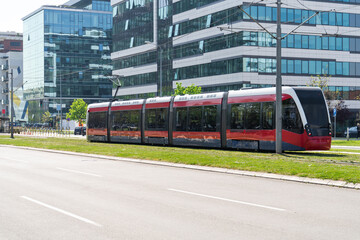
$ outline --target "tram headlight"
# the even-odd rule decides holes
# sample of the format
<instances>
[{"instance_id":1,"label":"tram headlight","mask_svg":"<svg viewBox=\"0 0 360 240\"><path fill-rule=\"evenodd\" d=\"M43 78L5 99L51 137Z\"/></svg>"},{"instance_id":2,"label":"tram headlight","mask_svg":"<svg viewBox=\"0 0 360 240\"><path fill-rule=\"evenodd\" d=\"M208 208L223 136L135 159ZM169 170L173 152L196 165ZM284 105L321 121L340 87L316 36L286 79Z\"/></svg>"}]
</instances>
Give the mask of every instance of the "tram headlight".
<instances>
[{"instance_id":1,"label":"tram headlight","mask_svg":"<svg viewBox=\"0 0 360 240\"><path fill-rule=\"evenodd\" d=\"M305 128L306 132L308 136L312 136L312 133L309 125L307 124L306 123Z\"/></svg>"}]
</instances>

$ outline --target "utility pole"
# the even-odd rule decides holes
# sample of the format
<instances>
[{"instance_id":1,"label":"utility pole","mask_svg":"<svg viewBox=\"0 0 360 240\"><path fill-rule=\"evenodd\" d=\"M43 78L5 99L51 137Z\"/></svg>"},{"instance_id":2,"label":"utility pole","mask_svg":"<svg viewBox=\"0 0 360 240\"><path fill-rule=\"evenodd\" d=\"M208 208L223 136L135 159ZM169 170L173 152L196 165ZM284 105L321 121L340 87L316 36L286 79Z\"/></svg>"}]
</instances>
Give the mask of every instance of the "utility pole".
<instances>
[{"instance_id":1,"label":"utility pole","mask_svg":"<svg viewBox=\"0 0 360 240\"><path fill-rule=\"evenodd\" d=\"M163 66L162 62L163 48L160 46L159 45L160 51L160 83L159 94L161 98L162 96L162 80L163 76L161 75L163 75L162 68L163 67L162 64Z\"/></svg>"},{"instance_id":2,"label":"utility pole","mask_svg":"<svg viewBox=\"0 0 360 240\"><path fill-rule=\"evenodd\" d=\"M59 72L60 72L59 76L60 74L60 80L59 78L60 84L60 132L62 132L62 85L61 72L61 68Z\"/></svg>"},{"instance_id":3,"label":"utility pole","mask_svg":"<svg viewBox=\"0 0 360 240\"><path fill-rule=\"evenodd\" d=\"M276 112L275 117L276 119L275 124L276 122L276 153L281 155L282 151L282 87L281 66L281 39L282 41L281 32L281 0L277 0L277 21L276 42Z\"/></svg>"},{"instance_id":4,"label":"utility pole","mask_svg":"<svg viewBox=\"0 0 360 240\"><path fill-rule=\"evenodd\" d=\"M11 136L9 137L14 138L14 134L13 136L14 131L13 126L14 128L13 124L14 125L13 119L14 115L13 98L13 84L14 80L13 75L13 69L11 69L11 96L11 106L10 113L11 117L9 118L11 118L10 123L11 121Z\"/></svg>"}]
</instances>

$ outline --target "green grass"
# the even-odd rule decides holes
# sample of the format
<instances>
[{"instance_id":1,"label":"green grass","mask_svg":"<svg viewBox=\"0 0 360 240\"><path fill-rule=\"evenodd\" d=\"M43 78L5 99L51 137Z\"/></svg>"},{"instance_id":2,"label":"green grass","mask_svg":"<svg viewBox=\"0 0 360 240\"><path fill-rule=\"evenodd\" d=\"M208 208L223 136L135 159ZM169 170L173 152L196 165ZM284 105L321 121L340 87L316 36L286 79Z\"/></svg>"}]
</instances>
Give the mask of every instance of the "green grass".
<instances>
[{"instance_id":1,"label":"green grass","mask_svg":"<svg viewBox=\"0 0 360 240\"><path fill-rule=\"evenodd\" d=\"M332 143L333 146L360 146L360 140L348 140L350 141L344 140L333 140Z\"/></svg>"},{"instance_id":2,"label":"green grass","mask_svg":"<svg viewBox=\"0 0 360 240\"><path fill-rule=\"evenodd\" d=\"M342 180L355 183L360 183L360 155L350 154L345 154L334 151L322 152L287 152L283 154L250 152L188 148L164 147L141 145L118 144L96 143L90 143L84 140L63 138L36 138L15 136L15 139L10 139L9 136L0 136L0 144L31 147L58 150L113 156L153 160L196 165L217 167L233 169L264 172L305 177L338 180Z\"/></svg>"}]
</instances>

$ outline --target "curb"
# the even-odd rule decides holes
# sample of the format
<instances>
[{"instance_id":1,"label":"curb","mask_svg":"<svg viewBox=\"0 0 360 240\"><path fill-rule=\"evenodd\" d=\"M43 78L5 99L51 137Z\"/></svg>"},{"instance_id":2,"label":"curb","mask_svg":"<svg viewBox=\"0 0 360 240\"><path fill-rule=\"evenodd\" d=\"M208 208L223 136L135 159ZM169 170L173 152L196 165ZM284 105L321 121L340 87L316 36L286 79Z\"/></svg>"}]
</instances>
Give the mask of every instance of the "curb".
<instances>
[{"instance_id":1,"label":"curb","mask_svg":"<svg viewBox=\"0 0 360 240\"><path fill-rule=\"evenodd\" d=\"M134 163L138 163L161 166L190 169L195 170L236 175L252 177L257 177L278 180L320 185L343 188L351 189L360 190L360 183L355 184L342 181L338 181L327 179L321 179L302 177L283 175L275 174L271 173L255 172L239 170L229 169L214 167L191 165L182 164L176 163L164 162L151 160L135 159L130 158L116 157L101 155L72 152L56 150L44 149L28 147L17 146L9 145L0 145L0 147L9 147L30 150L62 154L95 158L116 161L121 161Z\"/></svg>"}]
</instances>

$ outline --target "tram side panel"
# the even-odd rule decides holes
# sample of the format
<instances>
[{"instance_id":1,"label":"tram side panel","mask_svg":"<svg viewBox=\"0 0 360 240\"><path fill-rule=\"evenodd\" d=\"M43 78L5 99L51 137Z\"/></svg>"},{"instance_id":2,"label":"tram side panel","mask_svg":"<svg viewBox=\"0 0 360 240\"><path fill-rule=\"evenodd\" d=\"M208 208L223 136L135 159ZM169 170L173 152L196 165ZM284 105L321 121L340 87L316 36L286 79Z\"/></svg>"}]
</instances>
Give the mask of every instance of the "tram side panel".
<instances>
[{"instance_id":1,"label":"tram side panel","mask_svg":"<svg viewBox=\"0 0 360 240\"><path fill-rule=\"evenodd\" d=\"M108 129L107 122L108 104L102 104L102 106L89 106L87 114L87 140L90 141L107 142L108 140L108 133L107 135Z\"/></svg>"},{"instance_id":2,"label":"tram side panel","mask_svg":"<svg viewBox=\"0 0 360 240\"><path fill-rule=\"evenodd\" d=\"M137 105L123 106L111 106L110 123L110 142L127 143L141 143L141 114L142 104Z\"/></svg>"},{"instance_id":3,"label":"tram side panel","mask_svg":"<svg viewBox=\"0 0 360 240\"><path fill-rule=\"evenodd\" d=\"M227 141L227 148L250 150L274 150L275 144L275 133L274 102L245 102L235 103L234 101L230 101L228 108L228 118Z\"/></svg>"},{"instance_id":4,"label":"tram side panel","mask_svg":"<svg viewBox=\"0 0 360 240\"><path fill-rule=\"evenodd\" d=\"M227 136L227 147L235 149L253 150L274 151L276 144L275 117L275 97L274 93L269 95L265 95L237 97L230 97L228 101L229 103L228 107ZM283 128L282 132L283 136L283 140L282 144L284 150L304 150L304 128L297 108L295 103L290 95L284 94L283 97Z\"/></svg>"},{"instance_id":5,"label":"tram side panel","mask_svg":"<svg viewBox=\"0 0 360 240\"><path fill-rule=\"evenodd\" d=\"M178 102L174 102L173 119L174 117L173 130L173 145L180 146L192 146L216 148L221 148L221 130L220 126L221 120L221 106L222 98L218 98L216 99L194 100ZM197 96L194 96L195 99Z\"/></svg>"},{"instance_id":6,"label":"tram side panel","mask_svg":"<svg viewBox=\"0 0 360 240\"><path fill-rule=\"evenodd\" d=\"M171 97L162 99L166 102L163 102L159 99L149 99L146 104L145 111L145 116L144 120L145 122L144 126L145 130L144 129L145 140L144 140L146 144L163 145L169 145L169 123L170 113L169 109L170 105Z\"/></svg>"}]
</instances>

